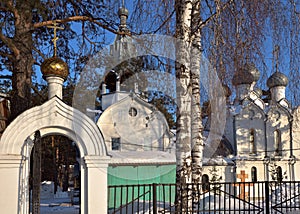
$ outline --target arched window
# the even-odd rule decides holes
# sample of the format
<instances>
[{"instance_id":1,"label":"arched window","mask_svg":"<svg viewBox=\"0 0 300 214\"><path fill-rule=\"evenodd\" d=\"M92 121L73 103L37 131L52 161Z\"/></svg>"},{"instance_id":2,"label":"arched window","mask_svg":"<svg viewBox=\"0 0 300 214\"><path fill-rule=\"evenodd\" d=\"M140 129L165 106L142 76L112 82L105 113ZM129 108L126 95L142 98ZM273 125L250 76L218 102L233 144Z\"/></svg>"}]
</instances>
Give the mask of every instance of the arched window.
<instances>
[{"instance_id":1,"label":"arched window","mask_svg":"<svg viewBox=\"0 0 300 214\"><path fill-rule=\"evenodd\" d=\"M249 145L250 149L250 154L256 154L256 148L255 135L255 131L254 129L250 129Z\"/></svg>"},{"instance_id":2,"label":"arched window","mask_svg":"<svg viewBox=\"0 0 300 214\"><path fill-rule=\"evenodd\" d=\"M282 182L283 178L282 169L279 165L276 169L277 180L278 182Z\"/></svg>"},{"instance_id":3,"label":"arched window","mask_svg":"<svg viewBox=\"0 0 300 214\"><path fill-rule=\"evenodd\" d=\"M203 192L209 191L209 176L207 174L203 174L202 177L202 188Z\"/></svg>"},{"instance_id":4,"label":"arched window","mask_svg":"<svg viewBox=\"0 0 300 214\"><path fill-rule=\"evenodd\" d=\"M251 170L251 178L252 182L257 182L257 168L256 167L252 167Z\"/></svg>"},{"instance_id":5,"label":"arched window","mask_svg":"<svg viewBox=\"0 0 300 214\"><path fill-rule=\"evenodd\" d=\"M274 137L275 155L277 156L281 156L282 154L282 145L281 138L281 134L280 130L275 130L274 133Z\"/></svg>"}]
</instances>

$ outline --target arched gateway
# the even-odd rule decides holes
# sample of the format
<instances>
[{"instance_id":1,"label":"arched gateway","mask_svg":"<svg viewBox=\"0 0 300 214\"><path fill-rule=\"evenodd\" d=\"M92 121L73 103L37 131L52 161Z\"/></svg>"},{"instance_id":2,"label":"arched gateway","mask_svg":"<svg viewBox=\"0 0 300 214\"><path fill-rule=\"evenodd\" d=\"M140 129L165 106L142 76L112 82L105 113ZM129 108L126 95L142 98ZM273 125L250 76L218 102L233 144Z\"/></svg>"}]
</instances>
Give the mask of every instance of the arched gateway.
<instances>
[{"instance_id":1,"label":"arched gateway","mask_svg":"<svg viewBox=\"0 0 300 214\"><path fill-rule=\"evenodd\" d=\"M18 214L24 214L29 212L29 192L28 183L30 160L30 153L33 146L32 140L35 131L39 130L42 136L56 134L63 135L72 139L80 150L81 160L81 213L88 214L103 213L107 213L107 169L109 158L107 155L104 141L101 133L98 127L89 117L77 110L67 105L59 97L55 96L48 101L40 106L29 109L17 117L7 128L1 137L0 146L0 203L1 213Z\"/></svg>"}]
</instances>

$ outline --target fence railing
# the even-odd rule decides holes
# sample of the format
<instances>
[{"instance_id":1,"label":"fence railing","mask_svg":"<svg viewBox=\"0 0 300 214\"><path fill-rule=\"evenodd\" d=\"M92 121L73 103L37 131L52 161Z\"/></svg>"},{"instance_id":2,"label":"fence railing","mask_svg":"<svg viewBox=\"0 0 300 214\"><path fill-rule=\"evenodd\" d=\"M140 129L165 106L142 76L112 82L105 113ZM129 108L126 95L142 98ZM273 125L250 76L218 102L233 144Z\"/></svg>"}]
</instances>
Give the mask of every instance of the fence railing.
<instances>
[{"instance_id":1,"label":"fence railing","mask_svg":"<svg viewBox=\"0 0 300 214\"><path fill-rule=\"evenodd\" d=\"M177 184L153 184L131 185L108 186L108 207L109 213L127 214L142 213L194 213L213 214L218 213L222 214L259 213L270 214L276 213L293 214L300 213L300 182L239 182L235 183L214 183L192 184L179 185Z\"/></svg>"}]
</instances>

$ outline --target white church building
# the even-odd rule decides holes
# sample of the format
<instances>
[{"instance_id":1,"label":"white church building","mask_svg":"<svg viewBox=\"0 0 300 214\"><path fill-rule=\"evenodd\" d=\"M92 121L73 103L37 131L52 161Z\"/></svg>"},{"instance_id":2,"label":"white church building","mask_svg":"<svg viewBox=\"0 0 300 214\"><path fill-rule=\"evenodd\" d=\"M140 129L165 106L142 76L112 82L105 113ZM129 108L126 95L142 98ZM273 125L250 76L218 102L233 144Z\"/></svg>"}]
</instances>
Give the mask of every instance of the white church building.
<instances>
[{"instance_id":1,"label":"white church building","mask_svg":"<svg viewBox=\"0 0 300 214\"><path fill-rule=\"evenodd\" d=\"M174 132L171 132L165 117L157 108L142 97L138 88L138 82L133 82L132 87L122 84L126 73L117 73L116 78L104 78L101 91L102 101L102 113L96 123L85 114L63 102L62 97L62 85L68 74L67 64L57 57L52 57L44 61L42 68L43 74L49 85L49 100L42 105L32 108L19 115L6 129L0 139L0 207L4 213L28 213L29 201L29 180L30 154L33 147L33 139L35 131L40 130L41 136L54 135L63 135L74 141L80 153L81 185L81 214L107 213L107 186L114 184L175 183L175 149ZM289 181L300 180L300 107L292 109L285 95L288 78L282 73L276 72L266 81L270 94L266 97L260 90L255 87L260 75L258 70L253 66L245 66L245 68L235 75L232 82L236 89L236 96L233 103L227 102L226 127L218 149L212 157L204 157L203 179L211 181L213 169L220 178L219 181L233 182L238 181L250 181L285 180ZM123 7L119 13L122 22L119 30L126 30L126 19L129 12ZM128 39L125 35L118 35L116 42ZM120 54L126 51L116 48L116 52ZM119 71L107 71L107 76ZM205 127L209 131L209 117Z\"/></svg>"}]
</instances>

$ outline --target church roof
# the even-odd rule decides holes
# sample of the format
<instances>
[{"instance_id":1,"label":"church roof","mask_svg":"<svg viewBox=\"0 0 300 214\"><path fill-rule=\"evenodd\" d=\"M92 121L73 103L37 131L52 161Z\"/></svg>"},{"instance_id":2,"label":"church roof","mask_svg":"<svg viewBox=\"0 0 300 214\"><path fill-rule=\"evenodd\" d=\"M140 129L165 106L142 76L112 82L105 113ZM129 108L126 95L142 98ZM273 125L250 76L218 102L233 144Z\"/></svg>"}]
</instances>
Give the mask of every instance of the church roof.
<instances>
[{"instance_id":1,"label":"church roof","mask_svg":"<svg viewBox=\"0 0 300 214\"><path fill-rule=\"evenodd\" d=\"M242 71L237 72L234 76L232 80L232 84L236 86L238 85L245 84L252 84L250 83L254 82L254 78L252 74L247 70L243 69Z\"/></svg>"},{"instance_id":2,"label":"church roof","mask_svg":"<svg viewBox=\"0 0 300 214\"><path fill-rule=\"evenodd\" d=\"M283 73L279 72L276 72L268 78L267 82L267 86L270 88L272 88L278 86L287 86L288 82L288 78Z\"/></svg>"},{"instance_id":3,"label":"church roof","mask_svg":"<svg viewBox=\"0 0 300 214\"><path fill-rule=\"evenodd\" d=\"M236 86L236 85L247 84L251 84L258 81L260 77L260 73L258 69L257 69L253 63L247 63L241 70L236 73L235 74L232 80L232 84Z\"/></svg>"}]
</instances>

